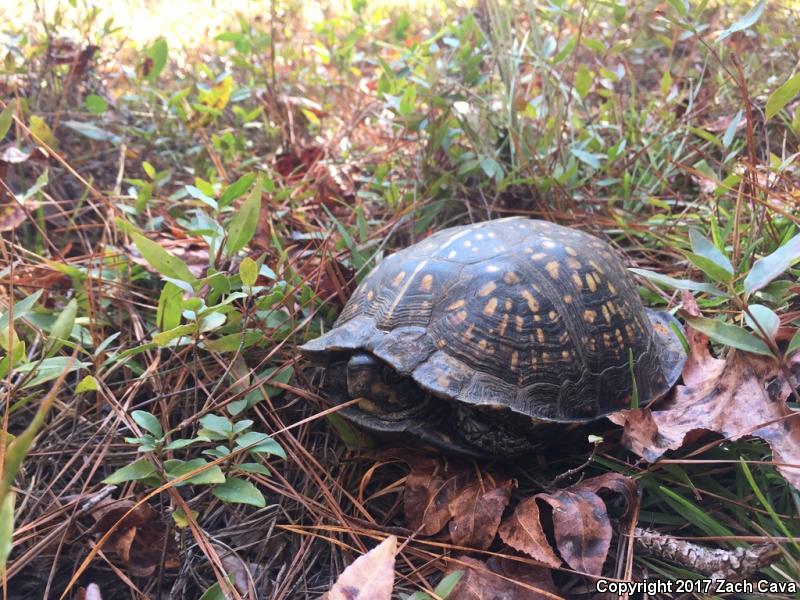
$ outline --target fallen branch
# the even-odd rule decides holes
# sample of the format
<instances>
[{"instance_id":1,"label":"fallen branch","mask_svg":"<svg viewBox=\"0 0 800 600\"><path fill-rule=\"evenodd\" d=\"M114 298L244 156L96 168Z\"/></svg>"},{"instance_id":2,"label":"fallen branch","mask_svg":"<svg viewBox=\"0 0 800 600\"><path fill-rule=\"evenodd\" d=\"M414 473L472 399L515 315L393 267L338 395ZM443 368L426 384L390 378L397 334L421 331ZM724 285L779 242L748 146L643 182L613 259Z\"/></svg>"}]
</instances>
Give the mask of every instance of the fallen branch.
<instances>
[{"instance_id":1,"label":"fallen branch","mask_svg":"<svg viewBox=\"0 0 800 600\"><path fill-rule=\"evenodd\" d=\"M636 528L634 532L636 547L649 555L671 561L705 574L715 580L744 580L759 570L775 561L781 554L780 548L772 543L759 544L746 548L742 547L731 550L702 546L648 529Z\"/></svg>"}]
</instances>

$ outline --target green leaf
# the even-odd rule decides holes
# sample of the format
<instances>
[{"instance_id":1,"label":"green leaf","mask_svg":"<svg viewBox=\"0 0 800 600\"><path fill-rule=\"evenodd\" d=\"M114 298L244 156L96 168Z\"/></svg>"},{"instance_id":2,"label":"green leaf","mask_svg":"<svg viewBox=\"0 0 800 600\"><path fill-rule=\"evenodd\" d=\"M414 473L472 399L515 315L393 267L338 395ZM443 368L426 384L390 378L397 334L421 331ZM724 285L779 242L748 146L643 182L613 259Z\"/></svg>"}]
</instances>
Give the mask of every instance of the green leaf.
<instances>
[{"instance_id":1,"label":"green leaf","mask_svg":"<svg viewBox=\"0 0 800 600\"><path fill-rule=\"evenodd\" d=\"M593 74L584 64L580 64L575 75L574 87L580 98L585 98L588 94L590 92L593 81Z\"/></svg>"},{"instance_id":2,"label":"green leaf","mask_svg":"<svg viewBox=\"0 0 800 600\"><path fill-rule=\"evenodd\" d=\"M186 264L179 258L171 254L159 245L138 232L132 230L131 235L138 250L146 261L158 272L164 276L180 280L194 284L198 281L191 272Z\"/></svg>"},{"instance_id":3,"label":"green leaf","mask_svg":"<svg viewBox=\"0 0 800 600\"><path fill-rule=\"evenodd\" d=\"M416 85L407 85L404 91L400 101L398 110L400 114L405 117L410 116L415 111L416 97Z\"/></svg>"},{"instance_id":4,"label":"green leaf","mask_svg":"<svg viewBox=\"0 0 800 600\"><path fill-rule=\"evenodd\" d=\"M756 325L757 322L769 337L774 340L780 325L780 318L776 313L766 306L759 304L753 304L748 307L750 314L744 312L745 321L748 325L756 334L761 335L761 331Z\"/></svg>"},{"instance_id":5,"label":"green leaf","mask_svg":"<svg viewBox=\"0 0 800 600\"><path fill-rule=\"evenodd\" d=\"M250 347L258 343L264 339L263 332L256 330L247 330L247 331L227 335L211 340L204 340L202 346L207 349L216 352L233 352Z\"/></svg>"},{"instance_id":6,"label":"green leaf","mask_svg":"<svg viewBox=\"0 0 800 600\"><path fill-rule=\"evenodd\" d=\"M116 471L111 475L103 480L102 483L109 484L117 484L129 481L134 481L147 478L156 474L156 467L146 458L142 458Z\"/></svg>"},{"instance_id":7,"label":"green leaf","mask_svg":"<svg viewBox=\"0 0 800 600\"><path fill-rule=\"evenodd\" d=\"M730 276L722 281L728 281L733 277L734 271L733 267L730 261L714 244L695 229L690 229L690 242L694 254L710 261L719 267Z\"/></svg>"},{"instance_id":8,"label":"green leaf","mask_svg":"<svg viewBox=\"0 0 800 600\"><path fill-rule=\"evenodd\" d=\"M220 196L218 203L221 209L228 206L232 201L240 197L250 188L256 177L255 173L247 173L241 177L235 182L225 188Z\"/></svg>"},{"instance_id":9,"label":"green leaf","mask_svg":"<svg viewBox=\"0 0 800 600\"><path fill-rule=\"evenodd\" d=\"M184 448L194 443L205 441L207 441L201 438L192 438L190 439L180 438L170 442L170 443L165 446L165 450L171 450Z\"/></svg>"},{"instance_id":10,"label":"green leaf","mask_svg":"<svg viewBox=\"0 0 800 600\"><path fill-rule=\"evenodd\" d=\"M665 69L660 82L660 89L663 95L666 95L670 90L672 86L673 80L669 69Z\"/></svg>"},{"instance_id":11,"label":"green leaf","mask_svg":"<svg viewBox=\"0 0 800 600\"><path fill-rule=\"evenodd\" d=\"M721 283L727 283L731 281L733 277L733 275L712 260L694 253L687 253L686 257L691 262L709 277Z\"/></svg>"},{"instance_id":12,"label":"green leaf","mask_svg":"<svg viewBox=\"0 0 800 600\"><path fill-rule=\"evenodd\" d=\"M252 505L261 508L267 505L262 493L250 482L240 478L228 477L224 483L215 486L212 490L213 495L225 502L230 503L239 503Z\"/></svg>"},{"instance_id":13,"label":"green leaf","mask_svg":"<svg viewBox=\"0 0 800 600\"><path fill-rule=\"evenodd\" d=\"M766 119L769 120L776 114L790 101L800 92L800 72L792 77L770 94L765 107Z\"/></svg>"},{"instance_id":14,"label":"green leaf","mask_svg":"<svg viewBox=\"0 0 800 600\"><path fill-rule=\"evenodd\" d=\"M233 256L247 244L252 238L255 232L259 216L261 205L262 181L260 177L256 182L250 194L240 207L228 224L226 230L227 234L226 251L229 256Z\"/></svg>"},{"instance_id":15,"label":"green leaf","mask_svg":"<svg viewBox=\"0 0 800 600\"><path fill-rule=\"evenodd\" d=\"M14 526L15 493L9 490L0 501L0 573L4 573L5 565L11 550Z\"/></svg>"},{"instance_id":16,"label":"green leaf","mask_svg":"<svg viewBox=\"0 0 800 600\"><path fill-rule=\"evenodd\" d=\"M136 410L131 413L132 419L141 427L150 433L156 438L160 438L164 435L162 427L158 419L152 414L146 411Z\"/></svg>"},{"instance_id":17,"label":"green leaf","mask_svg":"<svg viewBox=\"0 0 800 600\"><path fill-rule=\"evenodd\" d=\"M723 146L726 150L728 148L733 140L736 130L743 117L743 109L741 109L731 121L726 130L723 136L722 141ZM727 183L728 177L727 179L722 183Z\"/></svg>"},{"instance_id":18,"label":"green leaf","mask_svg":"<svg viewBox=\"0 0 800 600\"><path fill-rule=\"evenodd\" d=\"M201 596L199 600L227 600L227 595L223 592L219 583L218 582L211 585Z\"/></svg>"},{"instance_id":19,"label":"green leaf","mask_svg":"<svg viewBox=\"0 0 800 600\"><path fill-rule=\"evenodd\" d=\"M17 365L16 370L19 373L25 373L33 371L35 375L22 387L27 388L32 387L56 378L67 368L72 360L69 356L58 356L45 359L39 362L33 362ZM70 373L88 367L90 363L75 360L70 368Z\"/></svg>"},{"instance_id":20,"label":"green leaf","mask_svg":"<svg viewBox=\"0 0 800 600\"><path fill-rule=\"evenodd\" d=\"M247 473L254 473L269 476L270 472L268 468L260 463L255 463L249 462L247 463L243 463L235 466L235 470Z\"/></svg>"},{"instance_id":21,"label":"green leaf","mask_svg":"<svg viewBox=\"0 0 800 600\"><path fill-rule=\"evenodd\" d=\"M437 596L446 599L453 591L463 575L463 571L456 571L444 577L435 588L434 590Z\"/></svg>"},{"instance_id":22,"label":"green leaf","mask_svg":"<svg viewBox=\"0 0 800 600\"><path fill-rule=\"evenodd\" d=\"M211 414L207 414L200 419L200 423L202 427L208 430L222 435L226 437L233 433L233 425L230 420L222 416Z\"/></svg>"},{"instance_id":23,"label":"green leaf","mask_svg":"<svg viewBox=\"0 0 800 600\"><path fill-rule=\"evenodd\" d=\"M179 529L184 529L189 527L190 523L189 519L184 511L180 509L175 509L177 510L172 511L171 515L176 525ZM196 520L199 515L199 511L191 510L191 513L194 520Z\"/></svg>"},{"instance_id":24,"label":"green leaf","mask_svg":"<svg viewBox=\"0 0 800 600\"><path fill-rule=\"evenodd\" d=\"M147 81L154 82L161 73L166 65L168 56L168 46L165 38L159 38L146 50L146 55L149 60L149 68L144 77Z\"/></svg>"},{"instance_id":25,"label":"green leaf","mask_svg":"<svg viewBox=\"0 0 800 600\"><path fill-rule=\"evenodd\" d=\"M254 453L260 453L276 455L286 459L286 454L282 446L268 435L264 433L254 431L245 433L240 436L236 439L236 446L240 448L249 447L249 452Z\"/></svg>"},{"instance_id":26,"label":"green leaf","mask_svg":"<svg viewBox=\"0 0 800 600\"><path fill-rule=\"evenodd\" d=\"M788 356L795 352L800 346L800 329L798 329L793 336L790 341L786 351L786 356Z\"/></svg>"},{"instance_id":27,"label":"green leaf","mask_svg":"<svg viewBox=\"0 0 800 600\"><path fill-rule=\"evenodd\" d=\"M210 464L204 458L198 458L186 461L175 459L164 461L164 470L170 480L177 478ZM201 472L181 482L179 485L186 483L197 485L206 484L218 484L226 481L224 474L218 465L212 465Z\"/></svg>"},{"instance_id":28,"label":"green leaf","mask_svg":"<svg viewBox=\"0 0 800 600\"><path fill-rule=\"evenodd\" d=\"M735 348L756 354L771 356L773 355L766 343L741 327L728 324L718 320L701 317L685 317L685 321L693 328L703 333L716 342Z\"/></svg>"},{"instance_id":29,"label":"green leaf","mask_svg":"<svg viewBox=\"0 0 800 600\"><path fill-rule=\"evenodd\" d=\"M600 169L600 159L605 157L603 154L593 153L578 149L571 149L570 152L577 158L582 162L583 162L595 169Z\"/></svg>"},{"instance_id":30,"label":"green leaf","mask_svg":"<svg viewBox=\"0 0 800 600\"><path fill-rule=\"evenodd\" d=\"M0 142L4 138L10 129L13 121L13 116L16 106L16 101L9 101L0 115Z\"/></svg>"},{"instance_id":31,"label":"green leaf","mask_svg":"<svg viewBox=\"0 0 800 600\"><path fill-rule=\"evenodd\" d=\"M764 287L784 272L795 262L800 258L800 234L793 237L771 254L756 261L744 281L744 291L750 294Z\"/></svg>"},{"instance_id":32,"label":"green leaf","mask_svg":"<svg viewBox=\"0 0 800 600\"><path fill-rule=\"evenodd\" d=\"M85 108L92 114L100 114L104 112L108 109L108 102L100 96L95 94L90 94L85 98L84 103Z\"/></svg>"},{"instance_id":33,"label":"green leaf","mask_svg":"<svg viewBox=\"0 0 800 600\"><path fill-rule=\"evenodd\" d=\"M247 286L251 286L255 285L258 275L258 265L251 257L245 257L239 265L239 273L243 284Z\"/></svg>"},{"instance_id":34,"label":"green leaf","mask_svg":"<svg viewBox=\"0 0 800 600\"><path fill-rule=\"evenodd\" d=\"M37 303L42 294L42 290L37 290L37 291L14 304L13 311L13 317L14 321L27 315L35 304ZM0 317L0 329L5 329L9 324L10 311L3 313Z\"/></svg>"},{"instance_id":35,"label":"green leaf","mask_svg":"<svg viewBox=\"0 0 800 600\"><path fill-rule=\"evenodd\" d=\"M184 291L172 282L167 282L162 289L157 307L156 320L157 327L162 331L173 329L180 324Z\"/></svg>"},{"instance_id":36,"label":"green leaf","mask_svg":"<svg viewBox=\"0 0 800 600\"><path fill-rule=\"evenodd\" d=\"M110 142L116 144L120 142L121 138L116 134L101 128L91 123L83 122L72 120L65 120L62 124L68 128L83 136L93 140Z\"/></svg>"},{"instance_id":37,"label":"green leaf","mask_svg":"<svg viewBox=\"0 0 800 600\"><path fill-rule=\"evenodd\" d=\"M712 284L683 279L678 279L648 270L636 268L630 268L629 271L644 277L659 285L674 289L683 289L692 291L709 293L718 296L727 296L726 293L712 285Z\"/></svg>"},{"instance_id":38,"label":"green leaf","mask_svg":"<svg viewBox=\"0 0 800 600\"><path fill-rule=\"evenodd\" d=\"M29 119L29 128L37 143L42 142L51 147L57 147L57 141L52 130L45 120L36 115L31 115Z\"/></svg>"},{"instance_id":39,"label":"green leaf","mask_svg":"<svg viewBox=\"0 0 800 600\"><path fill-rule=\"evenodd\" d=\"M51 328L45 352L46 356L54 356L58 351L69 338L74 326L78 307L77 300L73 298L66 306L56 319Z\"/></svg>"},{"instance_id":40,"label":"green leaf","mask_svg":"<svg viewBox=\"0 0 800 600\"><path fill-rule=\"evenodd\" d=\"M767 3L767 0L760 0L754 7L730 26L718 34L717 43L722 41L734 33L748 28L755 24L761 16Z\"/></svg>"},{"instance_id":41,"label":"green leaf","mask_svg":"<svg viewBox=\"0 0 800 600\"><path fill-rule=\"evenodd\" d=\"M158 346L163 347L169 344L174 339L186 336L190 336L197 331L197 325L194 323L188 323L157 334L153 336L153 342L157 344Z\"/></svg>"},{"instance_id":42,"label":"green leaf","mask_svg":"<svg viewBox=\"0 0 800 600\"><path fill-rule=\"evenodd\" d=\"M90 375L86 375L78 384L75 391L76 394L82 393L90 391L96 391L99 389L99 385L97 381L94 377Z\"/></svg>"}]
</instances>

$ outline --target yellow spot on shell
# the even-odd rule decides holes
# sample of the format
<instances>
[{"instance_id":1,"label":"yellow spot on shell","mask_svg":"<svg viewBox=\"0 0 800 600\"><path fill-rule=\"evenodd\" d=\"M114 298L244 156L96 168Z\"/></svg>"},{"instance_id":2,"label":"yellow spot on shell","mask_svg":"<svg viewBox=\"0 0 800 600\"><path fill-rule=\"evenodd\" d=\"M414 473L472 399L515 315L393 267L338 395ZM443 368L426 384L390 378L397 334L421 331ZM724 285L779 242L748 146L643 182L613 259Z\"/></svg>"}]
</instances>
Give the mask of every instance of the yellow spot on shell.
<instances>
[{"instance_id":1,"label":"yellow spot on shell","mask_svg":"<svg viewBox=\"0 0 800 600\"><path fill-rule=\"evenodd\" d=\"M486 304L484 307L483 312L485 315L489 316L493 315L497 307L498 301L496 297L492 297Z\"/></svg>"},{"instance_id":2,"label":"yellow spot on shell","mask_svg":"<svg viewBox=\"0 0 800 600\"><path fill-rule=\"evenodd\" d=\"M481 339L478 343L478 347L482 350L486 350L488 346L488 341L485 339Z\"/></svg>"},{"instance_id":3,"label":"yellow spot on shell","mask_svg":"<svg viewBox=\"0 0 800 600\"><path fill-rule=\"evenodd\" d=\"M524 320L522 316L517 315L516 317L515 315L515 323L516 331L519 332L523 331L524 325Z\"/></svg>"},{"instance_id":4,"label":"yellow spot on shell","mask_svg":"<svg viewBox=\"0 0 800 600\"><path fill-rule=\"evenodd\" d=\"M456 324L460 324L464 322L466 320L467 316L467 312L462 310L456 313L452 321Z\"/></svg>"},{"instance_id":5,"label":"yellow spot on shell","mask_svg":"<svg viewBox=\"0 0 800 600\"><path fill-rule=\"evenodd\" d=\"M603 305L601 310L605 321L607 322L605 323L610 323L611 319L611 315L610 314L607 306Z\"/></svg>"},{"instance_id":6,"label":"yellow spot on shell","mask_svg":"<svg viewBox=\"0 0 800 600\"><path fill-rule=\"evenodd\" d=\"M487 296L493 292L496 288L496 284L493 282L487 282L478 292L478 296L483 297Z\"/></svg>"},{"instance_id":7,"label":"yellow spot on shell","mask_svg":"<svg viewBox=\"0 0 800 600\"><path fill-rule=\"evenodd\" d=\"M585 320L589 323L594 323L595 318L596 320L597 315L596 311L592 310L586 310L583 315Z\"/></svg>"},{"instance_id":8,"label":"yellow spot on shell","mask_svg":"<svg viewBox=\"0 0 800 600\"><path fill-rule=\"evenodd\" d=\"M566 246L565 248L565 252L571 256L577 256L577 251L573 248L569 246Z\"/></svg>"},{"instance_id":9,"label":"yellow spot on shell","mask_svg":"<svg viewBox=\"0 0 800 600\"><path fill-rule=\"evenodd\" d=\"M466 304L465 300L461 299L447 306L447 310L455 310L459 308L460 308Z\"/></svg>"},{"instance_id":10,"label":"yellow spot on shell","mask_svg":"<svg viewBox=\"0 0 800 600\"><path fill-rule=\"evenodd\" d=\"M622 333L620 329L616 329L614 333L615 333L615 337L618 343L621 345L624 343L624 338Z\"/></svg>"},{"instance_id":11,"label":"yellow spot on shell","mask_svg":"<svg viewBox=\"0 0 800 600\"><path fill-rule=\"evenodd\" d=\"M511 299L510 298L506 298L504 305L506 311L510 311L512 309L513 305L513 303Z\"/></svg>"},{"instance_id":12,"label":"yellow spot on shell","mask_svg":"<svg viewBox=\"0 0 800 600\"><path fill-rule=\"evenodd\" d=\"M430 274L426 274L422 279L420 285L420 289L425 292L429 292L431 290L433 282L433 276Z\"/></svg>"},{"instance_id":13,"label":"yellow spot on shell","mask_svg":"<svg viewBox=\"0 0 800 600\"><path fill-rule=\"evenodd\" d=\"M580 269L583 265L577 259L570 257L568 257L565 262L569 268L576 270Z\"/></svg>"},{"instance_id":14,"label":"yellow spot on shell","mask_svg":"<svg viewBox=\"0 0 800 600\"><path fill-rule=\"evenodd\" d=\"M538 358L536 354L535 353L531 353L531 360L530 358L531 365L534 369L536 367L538 360Z\"/></svg>"},{"instance_id":15,"label":"yellow spot on shell","mask_svg":"<svg viewBox=\"0 0 800 600\"><path fill-rule=\"evenodd\" d=\"M476 240L480 240L484 239L484 235L481 233L476 234Z\"/></svg>"},{"instance_id":16,"label":"yellow spot on shell","mask_svg":"<svg viewBox=\"0 0 800 600\"><path fill-rule=\"evenodd\" d=\"M573 300L573 297L570 295L568 294L563 297L563 301L567 304L571 304Z\"/></svg>"},{"instance_id":17,"label":"yellow spot on shell","mask_svg":"<svg viewBox=\"0 0 800 600\"><path fill-rule=\"evenodd\" d=\"M493 232L491 231L487 233L488 237L493 239L496 238L496 234Z\"/></svg>"},{"instance_id":18,"label":"yellow spot on shell","mask_svg":"<svg viewBox=\"0 0 800 600\"><path fill-rule=\"evenodd\" d=\"M498 267L494 265L488 265L485 270L487 271L485 272L493 273L499 271L499 267Z\"/></svg>"},{"instance_id":19,"label":"yellow spot on shell","mask_svg":"<svg viewBox=\"0 0 800 600\"><path fill-rule=\"evenodd\" d=\"M392 285L395 287L399 286L402 283L406 276L406 272L402 271L396 275L392 281Z\"/></svg>"},{"instance_id":20,"label":"yellow spot on shell","mask_svg":"<svg viewBox=\"0 0 800 600\"><path fill-rule=\"evenodd\" d=\"M609 334L607 333L603 333L603 339L605 348L610 348L611 346L611 339Z\"/></svg>"},{"instance_id":21,"label":"yellow spot on shell","mask_svg":"<svg viewBox=\"0 0 800 600\"><path fill-rule=\"evenodd\" d=\"M547 263L545 267L548 272L553 279L558 279L559 275L559 265L556 261L552 261Z\"/></svg>"},{"instance_id":22,"label":"yellow spot on shell","mask_svg":"<svg viewBox=\"0 0 800 600\"><path fill-rule=\"evenodd\" d=\"M615 286L610 282L607 285L609 292L613 294L616 294L617 291Z\"/></svg>"},{"instance_id":23,"label":"yellow spot on shell","mask_svg":"<svg viewBox=\"0 0 800 600\"><path fill-rule=\"evenodd\" d=\"M516 273L512 272L506 272L503 278L506 283L510 285L516 284L520 281L519 277Z\"/></svg>"},{"instance_id":24,"label":"yellow spot on shell","mask_svg":"<svg viewBox=\"0 0 800 600\"><path fill-rule=\"evenodd\" d=\"M541 260L543 259L548 255L540 252L538 253L533 254L531 258L534 260Z\"/></svg>"},{"instance_id":25,"label":"yellow spot on shell","mask_svg":"<svg viewBox=\"0 0 800 600\"><path fill-rule=\"evenodd\" d=\"M519 359L519 355L517 351L513 351L511 355L511 361L510 365L512 370L516 370L518 366Z\"/></svg>"},{"instance_id":26,"label":"yellow spot on shell","mask_svg":"<svg viewBox=\"0 0 800 600\"><path fill-rule=\"evenodd\" d=\"M562 358L566 360L570 360L571 358L571 354L569 351L565 350L563 351L562 352Z\"/></svg>"},{"instance_id":27,"label":"yellow spot on shell","mask_svg":"<svg viewBox=\"0 0 800 600\"><path fill-rule=\"evenodd\" d=\"M466 248L470 247L471 246L471 242L470 240L466 240L463 242L463 246Z\"/></svg>"},{"instance_id":28,"label":"yellow spot on shell","mask_svg":"<svg viewBox=\"0 0 800 600\"><path fill-rule=\"evenodd\" d=\"M558 317L558 314L554 311L549 311L548 316L551 321L556 321Z\"/></svg>"},{"instance_id":29,"label":"yellow spot on shell","mask_svg":"<svg viewBox=\"0 0 800 600\"><path fill-rule=\"evenodd\" d=\"M439 374L437 378L437 384L442 388L448 388L450 384L450 378L443 374Z\"/></svg>"},{"instance_id":30,"label":"yellow spot on shell","mask_svg":"<svg viewBox=\"0 0 800 600\"><path fill-rule=\"evenodd\" d=\"M545 240L542 244L543 247L547 249L551 249L555 248L556 244L553 241L549 240Z\"/></svg>"},{"instance_id":31,"label":"yellow spot on shell","mask_svg":"<svg viewBox=\"0 0 800 600\"><path fill-rule=\"evenodd\" d=\"M539 305L532 293L527 290L523 290L521 293L522 297L526 300L528 306L531 312L537 313L539 309Z\"/></svg>"},{"instance_id":32,"label":"yellow spot on shell","mask_svg":"<svg viewBox=\"0 0 800 600\"><path fill-rule=\"evenodd\" d=\"M441 349L445 348L447 344L445 339L442 338L437 341L437 346Z\"/></svg>"},{"instance_id":33,"label":"yellow spot on shell","mask_svg":"<svg viewBox=\"0 0 800 600\"><path fill-rule=\"evenodd\" d=\"M455 250L451 250L448 254L448 258L451 259L455 258L457 256L457 252Z\"/></svg>"},{"instance_id":34,"label":"yellow spot on shell","mask_svg":"<svg viewBox=\"0 0 800 600\"><path fill-rule=\"evenodd\" d=\"M539 343L544 343L545 339L544 331L540 328L536 328L536 333L537 339Z\"/></svg>"},{"instance_id":35,"label":"yellow spot on shell","mask_svg":"<svg viewBox=\"0 0 800 600\"><path fill-rule=\"evenodd\" d=\"M585 277L586 279L587 285L590 291L592 292L596 292L597 290L597 282L596 282L592 273L588 273Z\"/></svg>"},{"instance_id":36,"label":"yellow spot on shell","mask_svg":"<svg viewBox=\"0 0 800 600\"><path fill-rule=\"evenodd\" d=\"M572 279L573 283L578 290L582 290L583 288L583 282L580 276L577 272L573 272L572 277Z\"/></svg>"},{"instance_id":37,"label":"yellow spot on shell","mask_svg":"<svg viewBox=\"0 0 800 600\"><path fill-rule=\"evenodd\" d=\"M371 289L367 294L367 299L368 301L372 301L374 298L374 293Z\"/></svg>"},{"instance_id":38,"label":"yellow spot on shell","mask_svg":"<svg viewBox=\"0 0 800 600\"><path fill-rule=\"evenodd\" d=\"M549 361L550 357L549 353L547 352L543 352L542 355L542 359L545 363Z\"/></svg>"},{"instance_id":39,"label":"yellow spot on shell","mask_svg":"<svg viewBox=\"0 0 800 600\"><path fill-rule=\"evenodd\" d=\"M463 335L464 339L468 341L472 338L474 327L474 325L470 325L467 329Z\"/></svg>"},{"instance_id":40,"label":"yellow spot on shell","mask_svg":"<svg viewBox=\"0 0 800 600\"><path fill-rule=\"evenodd\" d=\"M505 333L507 326L509 318L509 314L504 314L498 326L498 332L501 337L505 335Z\"/></svg>"}]
</instances>

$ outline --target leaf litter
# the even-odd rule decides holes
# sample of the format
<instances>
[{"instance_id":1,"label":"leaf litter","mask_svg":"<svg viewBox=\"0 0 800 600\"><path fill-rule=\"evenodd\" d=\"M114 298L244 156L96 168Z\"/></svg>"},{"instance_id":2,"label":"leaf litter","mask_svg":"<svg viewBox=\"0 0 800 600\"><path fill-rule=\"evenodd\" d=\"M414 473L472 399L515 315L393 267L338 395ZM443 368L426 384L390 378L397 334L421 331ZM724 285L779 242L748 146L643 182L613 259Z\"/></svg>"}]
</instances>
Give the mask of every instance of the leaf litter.
<instances>
[{"instance_id":1,"label":"leaf litter","mask_svg":"<svg viewBox=\"0 0 800 600\"><path fill-rule=\"evenodd\" d=\"M785 403L797 385L796 372L800 363L800 353L790 357L784 370L772 359L730 349L724 359L713 357L709 349L709 338L687 325L686 337L691 350L682 375L684 384L677 386L671 399L661 407L623 410L608 417L615 423L624 427L623 442L627 448L650 462L655 462L667 452L692 444L711 431L733 441L749 436L755 436L767 442L772 450L775 467L795 488L800 489L800 414L791 410ZM684 293L683 301L687 312L699 317L699 308L690 293Z\"/></svg>"}]
</instances>

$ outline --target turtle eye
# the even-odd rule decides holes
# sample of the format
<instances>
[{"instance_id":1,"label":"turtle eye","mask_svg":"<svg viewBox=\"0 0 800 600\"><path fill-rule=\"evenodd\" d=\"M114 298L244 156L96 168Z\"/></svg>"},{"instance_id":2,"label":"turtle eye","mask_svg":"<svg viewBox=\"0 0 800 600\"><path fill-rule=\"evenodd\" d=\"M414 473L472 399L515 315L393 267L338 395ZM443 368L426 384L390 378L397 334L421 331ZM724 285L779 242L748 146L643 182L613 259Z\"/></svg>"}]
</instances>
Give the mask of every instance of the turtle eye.
<instances>
[{"instance_id":1,"label":"turtle eye","mask_svg":"<svg viewBox=\"0 0 800 600\"><path fill-rule=\"evenodd\" d=\"M387 365L382 368L381 377L383 382L390 385L399 383L403 378L403 376L390 366Z\"/></svg>"}]
</instances>

